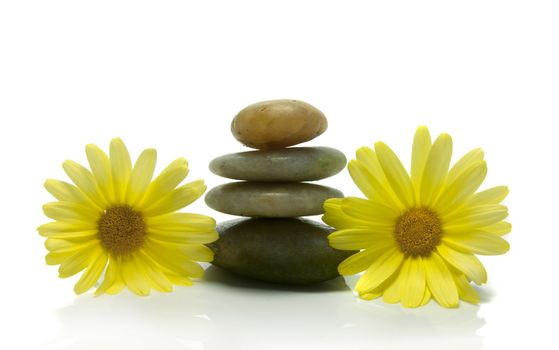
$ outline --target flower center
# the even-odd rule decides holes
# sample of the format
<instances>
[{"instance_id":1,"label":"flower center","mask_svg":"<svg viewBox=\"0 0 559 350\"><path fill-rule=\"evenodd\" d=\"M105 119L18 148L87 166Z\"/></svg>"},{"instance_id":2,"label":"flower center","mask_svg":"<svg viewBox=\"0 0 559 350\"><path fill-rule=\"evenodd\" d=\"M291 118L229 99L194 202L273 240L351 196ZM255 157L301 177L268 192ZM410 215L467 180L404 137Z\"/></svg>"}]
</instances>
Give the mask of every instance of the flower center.
<instances>
[{"instance_id":1,"label":"flower center","mask_svg":"<svg viewBox=\"0 0 559 350\"><path fill-rule=\"evenodd\" d=\"M116 206L107 209L98 221L99 238L102 244L107 250L116 255L124 255L132 252L139 248L143 245L146 231L146 226L141 213L134 211L131 207L125 206Z\"/></svg>"},{"instance_id":2,"label":"flower center","mask_svg":"<svg viewBox=\"0 0 559 350\"><path fill-rule=\"evenodd\" d=\"M395 226L394 237L400 248L406 255L417 256L428 256L436 247L440 242L442 231L442 226L440 220L434 212L424 208L416 208L408 211L399 218Z\"/></svg>"}]
</instances>

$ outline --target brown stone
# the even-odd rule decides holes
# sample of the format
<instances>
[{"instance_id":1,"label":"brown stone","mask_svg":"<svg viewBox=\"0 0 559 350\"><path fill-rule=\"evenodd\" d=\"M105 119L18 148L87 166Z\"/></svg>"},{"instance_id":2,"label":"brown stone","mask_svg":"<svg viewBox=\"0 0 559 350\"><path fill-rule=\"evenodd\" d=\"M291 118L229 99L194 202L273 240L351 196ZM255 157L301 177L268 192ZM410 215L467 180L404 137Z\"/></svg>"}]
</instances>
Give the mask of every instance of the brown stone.
<instances>
[{"instance_id":1,"label":"brown stone","mask_svg":"<svg viewBox=\"0 0 559 350\"><path fill-rule=\"evenodd\" d=\"M265 150L283 148L308 141L322 134L327 128L327 120L323 113L308 103L295 100L271 100L250 105L239 112L232 121L231 130L235 138L248 147Z\"/></svg>"}]
</instances>

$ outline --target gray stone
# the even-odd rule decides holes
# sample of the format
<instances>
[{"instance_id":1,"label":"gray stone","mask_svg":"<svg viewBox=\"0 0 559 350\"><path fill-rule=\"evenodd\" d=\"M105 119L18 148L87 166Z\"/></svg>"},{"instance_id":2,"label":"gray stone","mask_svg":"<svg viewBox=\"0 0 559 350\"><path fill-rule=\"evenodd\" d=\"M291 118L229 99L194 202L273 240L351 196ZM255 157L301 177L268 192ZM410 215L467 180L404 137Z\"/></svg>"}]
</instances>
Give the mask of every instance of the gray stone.
<instances>
[{"instance_id":1,"label":"gray stone","mask_svg":"<svg viewBox=\"0 0 559 350\"><path fill-rule=\"evenodd\" d=\"M345 167L347 160L343 153L335 149L327 147L294 147L276 150L243 152L224 155L212 160L209 167L214 174L228 178L242 180L272 182L292 182L320 180L337 174Z\"/></svg>"},{"instance_id":2,"label":"gray stone","mask_svg":"<svg viewBox=\"0 0 559 350\"><path fill-rule=\"evenodd\" d=\"M219 240L209 245L215 254L213 264L234 273L247 277L268 282L292 284L307 284L325 281L340 276L336 268L344 259L357 252L337 250L329 246L327 237L334 229L320 223L311 220L290 218L277 219L271 218L261 218L257 219L237 219L218 224L216 228L220 236Z\"/></svg>"},{"instance_id":3,"label":"gray stone","mask_svg":"<svg viewBox=\"0 0 559 350\"><path fill-rule=\"evenodd\" d=\"M337 189L308 183L274 183L252 182L234 182L218 186L209 191L205 197L206 204L213 209L230 215L257 217L292 217L314 215L323 214L323 202L329 198L343 198L343 193Z\"/></svg>"}]
</instances>

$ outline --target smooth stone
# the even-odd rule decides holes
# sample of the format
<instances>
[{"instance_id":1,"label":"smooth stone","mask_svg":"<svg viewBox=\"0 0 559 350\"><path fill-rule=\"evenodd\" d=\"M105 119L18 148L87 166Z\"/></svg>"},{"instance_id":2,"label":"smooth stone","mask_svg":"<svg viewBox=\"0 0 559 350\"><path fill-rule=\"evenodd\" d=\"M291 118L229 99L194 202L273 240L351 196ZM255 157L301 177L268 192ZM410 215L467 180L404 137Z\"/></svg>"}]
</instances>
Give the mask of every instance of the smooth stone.
<instances>
[{"instance_id":1,"label":"smooth stone","mask_svg":"<svg viewBox=\"0 0 559 350\"><path fill-rule=\"evenodd\" d=\"M335 149L327 147L297 147L277 150L243 152L224 155L212 160L209 167L214 174L233 179L252 181L275 182L286 181L290 182L311 181L327 178L340 172L345 166L347 162L345 155L341 152Z\"/></svg>"},{"instance_id":2,"label":"smooth stone","mask_svg":"<svg viewBox=\"0 0 559 350\"><path fill-rule=\"evenodd\" d=\"M205 197L206 204L213 209L231 215L255 217L292 217L314 215L323 214L323 202L329 198L343 198L343 193L336 189L319 185L304 183L274 183L252 182L234 182L218 186L209 191Z\"/></svg>"},{"instance_id":3,"label":"smooth stone","mask_svg":"<svg viewBox=\"0 0 559 350\"><path fill-rule=\"evenodd\" d=\"M236 274L255 279L275 283L298 284L307 284L325 281L339 276L337 268L342 261L356 252L337 250L329 246L327 237L334 229L315 221L291 218L275 219L267 218L257 219L237 219L218 224L216 228L220 236L219 240L209 245L215 255L212 264Z\"/></svg>"},{"instance_id":4,"label":"smooth stone","mask_svg":"<svg viewBox=\"0 0 559 350\"><path fill-rule=\"evenodd\" d=\"M257 149L278 149L306 142L322 134L327 128L327 119L321 111L309 104L301 101L284 99L259 102L246 107L237 114L232 121L231 130L235 138L246 146Z\"/></svg>"}]
</instances>

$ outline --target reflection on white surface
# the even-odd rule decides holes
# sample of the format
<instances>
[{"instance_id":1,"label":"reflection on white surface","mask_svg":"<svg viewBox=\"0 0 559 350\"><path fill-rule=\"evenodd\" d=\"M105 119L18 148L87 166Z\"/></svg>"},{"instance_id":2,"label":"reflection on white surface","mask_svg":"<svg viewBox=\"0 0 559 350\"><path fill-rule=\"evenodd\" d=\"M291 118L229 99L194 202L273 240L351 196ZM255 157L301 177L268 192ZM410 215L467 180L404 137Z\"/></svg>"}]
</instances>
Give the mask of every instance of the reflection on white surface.
<instances>
[{"instance_id":1,"label":"reflection on white surface","mask_svg":"<svg viewBox=\"0 0 559 350\"><path fill-rule=\"evenodd\" d=\"M115 296L93 297L89 295L78 297L73 304L58 310L57 315L62 327L53 340L43 345L44 349L97 349L101 348L140 349L327 349L369 349L373 346L384 349L415 348L446 349L451 345L453 349L480 349L484 340L476 333L486 322L477 316L478 307L463 303L458 310L446 310L433 303L419 309L404 309L397 305L387 305L380 301L364 302L353 296L344 280L340 278L315 287L301 287L279 286L255 282L236 277L216 267L208 267L205 280L189 288L179 288L172 294L155 293L148 298L139 298L127 293Z\"/></svg>"}]
</instances>

